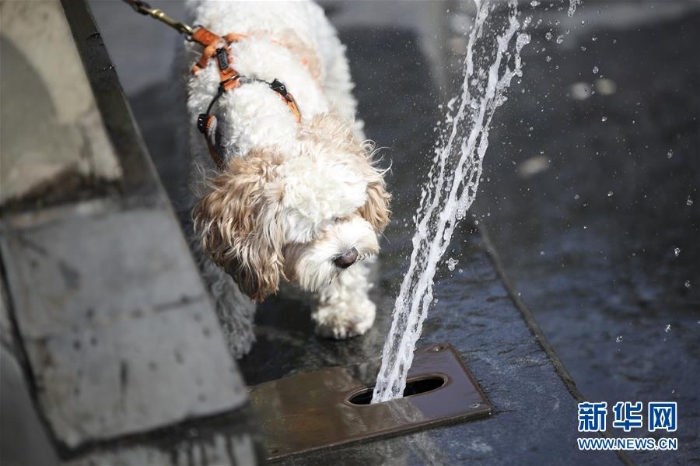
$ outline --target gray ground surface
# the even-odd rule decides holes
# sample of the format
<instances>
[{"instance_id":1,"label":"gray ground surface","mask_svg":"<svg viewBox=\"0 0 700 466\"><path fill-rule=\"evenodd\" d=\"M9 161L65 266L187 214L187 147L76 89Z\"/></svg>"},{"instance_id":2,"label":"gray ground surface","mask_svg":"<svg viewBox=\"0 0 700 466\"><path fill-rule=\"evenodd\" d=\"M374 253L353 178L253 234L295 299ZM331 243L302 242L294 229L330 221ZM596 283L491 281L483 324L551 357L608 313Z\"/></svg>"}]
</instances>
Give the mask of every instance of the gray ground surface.
<instances>
[{"instance_id":1,"label":"gray ground surface","mask_svg":"<svg viewBox=\"0 0 700 466\"><path fill-rule=\"evenodd\" d=\"M583 394L590 400L607 401L610 407L618 401L678 401L680 452L642 452L630 454L640 464L700 462L700 285L700 122L700 16L696 13L624 29L609 25L582 25L559 46L552 46L544 35L552 29L555 38L563 31L546 22L532 32L534 41L525 51L525 76L496 120L485 171L486 181L475 207L490 230L505 267ZM536 156L546 160L546 170L527 176L523 169ZM575 83L584 83L596 93L581 101L573 98ZM612 95L601 94L601 78L610 79L618 89ZM650 433L637 430L628 435L645 436ZM583 6L583 15L595 8Z\"/></svg>"},{"instance_id":2,"label":"gray ground surface","mask_svg":"<svg viewBox=\"0 0 700 466\"><path fill-rule=\"evenodd\" d=\"M592 401L679 401L679 452L632 452L633 461L640 464L684 464L700 462L700 403L698 399L700 311L699 231L700 225L698 119L700 18L690 7L698 2L586 2L571 21L561 12L541 6L534 14L531 45L524 50L524 82L513 86L509 102L497 112L486 161L484 181L474 211L488 228L506 269L585 396ZM497 409L493 419L377 443L370 452L357 447L345 451L368 463L402 459L409 464L459 461L561 464L572 462L604 464L617 462L613 455L571 454L576 418L575 403L554 388L553 373L520 322L473 229L466 225L455 238L449 256L460 260L453 272L443 264L434 295L439 298L427 321L422 342L449 341L459 349ZM378 355L409 251L412 223L422 177L427 172L441 100L424 67L413 30L398 30L379 21L370 28L348 21L343 28L368 136L387 148L386 157L394 161L390 183L395 196L393 223L387 231L377 296L381 311L377 326L365 336L344 344L315 339L307 313L296 304L272 299L258 314L258 345L241 366L250 384L333 364L347 364ZM181 176L169 154L173 139L168 131L168 96L156 81L133 85L140 75L135 62L126 57L117 67L130 92L131 102L166 187L175 190ZM100 1L93 1L106 41L121 34L118 24L137 24L146 29L140 17L114 16ZM499 423L518 432L506 438L500 434ZM308 460L331 462L337 457L321 454ZM597 92L582 99L573 98L586 88ZM156 42L168 50L168 33ZM521 461L506 455L522 451ZM633 436L651 435L644 430L631 432ZM158 64L166 71L167 54Z\"/></svg>"}]
</instances>

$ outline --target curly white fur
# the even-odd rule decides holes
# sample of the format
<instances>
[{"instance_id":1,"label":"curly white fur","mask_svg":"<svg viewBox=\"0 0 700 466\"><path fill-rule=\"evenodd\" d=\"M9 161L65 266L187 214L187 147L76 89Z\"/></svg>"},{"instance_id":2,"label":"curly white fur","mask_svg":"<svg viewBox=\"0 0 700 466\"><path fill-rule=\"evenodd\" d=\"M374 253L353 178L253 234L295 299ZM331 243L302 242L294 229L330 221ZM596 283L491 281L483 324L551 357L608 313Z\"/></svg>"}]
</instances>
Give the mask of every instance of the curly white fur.
<instances>
[{"instance_id":1,"label":"curly white fur","mask_svg":"<svg viewBox=\"0 0 700 466\"><path fill-rule=\"evenodd\" d=\"M379 253L377 236L387 224L390 211L382 172L373 164L371 146L362 142L362 122L355 119L356 104L344 49L320 7L308 1L284 2L238 2L210 0L189 0L191 23L203 26L222 36L233 31L248 37L231 45L234 68L243 76L269 82L279 79L295 97L303 118L299 124L285 103L264 82L249 82L219 98L215 111L221 136L219 146L227 166L220 172L212 172L214 167L201 135L194 129L197 116L204 112L218 89L219 77L215 62L187 80L191 151L193 162L191 183L196 191L193 214L198 240L194 252L208 256L219 268L199 257L200 267L217 304L218 315L232 340L230 346L236 357L247 353L253 340L250 307L242 304L229 273L244 293L258 302L278 290L282 278L309 293L318 335L341 339L365 333L373 324L376 308L368 297L367 266L362 261ZM201 51L197 45L187 44L186 62L196 62Z\"/></svg>"}]
</instances>

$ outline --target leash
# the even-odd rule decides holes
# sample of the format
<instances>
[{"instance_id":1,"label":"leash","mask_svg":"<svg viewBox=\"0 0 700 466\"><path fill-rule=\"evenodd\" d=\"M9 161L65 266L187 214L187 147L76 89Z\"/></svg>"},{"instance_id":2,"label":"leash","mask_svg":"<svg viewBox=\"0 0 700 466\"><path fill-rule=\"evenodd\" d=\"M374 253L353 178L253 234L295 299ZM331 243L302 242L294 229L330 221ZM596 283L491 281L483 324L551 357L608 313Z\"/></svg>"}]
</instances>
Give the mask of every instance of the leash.
<instances>
[{"instance_id":1,"label":"leash","mask_svg":"<svg viewBox=\"0 0 700 466\"><path fill-rule=\"evenodd\" d=\"M123 0L129 5L138 13L152 17L157 20L162 22L175 29L180 33L186 35L190 39L194 32L193 28L181 22L177 22L168 16L161 10L152 8L149 4L144 1L138 0Z\"/></svg>"},{"instance_id":2,"label":"leash","mask_svg":"<svg viewBox=\"0 0 700 466\"><path fill-rule=\"evenodd\" d=\"M197 122L197 128L204 137L212 159L219 170L225 170L225 160L217 149L217 121L215 116L211 113L216 103L222 95L239 87L243 84L254 82L266 83L270 89L277 93L295 117L299 124L301 120L301 114L294 98L283 83L276 79L270 82L255 78L251 78L240 75L233 66L234 61L231 52L230 45L248 37L244 34L230 33L222 37L201 26L192 27L182 22L173 19L160 9L153 8L143 0L123 0L138 13L155 19L174 29L184 36L186 40L197 43L203 47L201 58L192 66L191 71L194 76L207 67L211 60L215 60L218 68L220 81L218 90L204 113L199 114Z\"/></svg>"}]
</instances>

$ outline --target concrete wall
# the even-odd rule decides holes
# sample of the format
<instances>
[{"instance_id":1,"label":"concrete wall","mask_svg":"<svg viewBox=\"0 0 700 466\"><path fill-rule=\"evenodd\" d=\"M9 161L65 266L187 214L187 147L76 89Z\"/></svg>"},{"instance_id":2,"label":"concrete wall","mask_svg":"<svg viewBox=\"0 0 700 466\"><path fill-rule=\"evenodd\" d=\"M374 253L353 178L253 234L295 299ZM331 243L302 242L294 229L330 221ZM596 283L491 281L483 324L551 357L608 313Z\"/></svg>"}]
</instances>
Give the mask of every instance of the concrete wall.
<instances>
[{"instance_id":1,"label":"concrete wall","mask_svg":"<svg viewBox=\"0 0 700 466\"><path fill-rule=\"evenodd\" d=\"M0 462L4 464L147 464L178 464L186 459L192 464L251 464L257 462L257 443L245 385L229 353L209 297L175 217L133 123L111 63L84 2L49 0L40 2L0 1L2 112L0 123L0 251L3 297L0 314L2 380Z\"/></svg>"}]
</instances>

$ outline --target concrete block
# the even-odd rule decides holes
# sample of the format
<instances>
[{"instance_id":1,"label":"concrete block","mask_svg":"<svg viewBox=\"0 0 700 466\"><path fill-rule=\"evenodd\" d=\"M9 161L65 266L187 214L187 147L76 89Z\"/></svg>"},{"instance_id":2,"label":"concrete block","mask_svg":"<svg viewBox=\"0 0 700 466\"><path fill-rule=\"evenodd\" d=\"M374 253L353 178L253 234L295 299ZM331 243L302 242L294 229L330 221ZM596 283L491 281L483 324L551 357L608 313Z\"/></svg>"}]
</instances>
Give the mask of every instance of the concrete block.
<instances>
[{"instance_id":1,"label":"concrete block","mask_svg":"<svg viewBox=\"0 0 700 466\"><path fill-rule=\"evenodd\" d=\"M92 441L145 431L194 417L213 414L240 407L247 399L247 392L227 348L213 309L174 217L164 208L139 208L127 211L105 200L75 206L19 215L7 219L0 232L0 246L8 275L9 294L37 387L39 400L56 437L71 448Z\"/></svg>"},{"instance_id":2,"label":"concrete block","mask_svg":"<svg viewBox=\"0 0 700 466\"><path fill-rule=\"evenodd\" d=\"M136 318L174 308L184 302L203 299L205 292L178 225L168 211L152 209L107 212L115 207L110 204L97 201L70 208L64 208L12 217L1 242L8 252L7 269L15 300L20 300L18 318L24 335L36 338L86 327L91 328L103 327L125 319Z\"/></svg>"},{"instance_id":3,"label":"concrete block","mask_svg":"<svg viewBox=\"0 0 700 466\"><path fill-rule=\"evenodd\" d=\"M122 170L106 133L89 84L59 0L20 2L12 1L2 2L0 20L0 91L4 99L0 110L0 181L0 204L10 200L40 197L49 193L56 195L96 180L115 180L121 176Z\"/></svg>"},{"instance_id":4,"label":"concrete block","mask_svg":"<svg viewBox=\"0 0 700 466\"><path fill-rule=\"evenodd\" d=\"M208 438L193 437L166 447L145 444L111 450L100 450L63 463L63 466L118 466L151 465L191 466L223 465L240 466L253 466L260 463L255 445L255 439L249 434L237 434L217 433Z\"/></svg>"},{"instance_id":5,"label":"concrete block","mask_svg":"<svg viewBox=\"0 0 700 466\"><path fill-rule=\"evenodd\" d=\"M213 314L202 312L203 302L199 301L139 318L127 319L108 326L25 340L25 344L33 367L43 409L60 439L72 446L97 438L109 438L128 433L134 433L196 416L217 413L237 406L247 395L237 375L233 360L226 352Z\"/></svg>"},{"instance_id":6,"label":"concrete block","mask_svg":"<svg viewBox=\"0 0 700 466\"><path fill-rule=\"evenodd\" d=\"M22 368L12 352L4 345L0 344L0 404L0 462L4 465L49 465L58 464L58 458L44 425L37 413L26 382Z\"/></svg>"}]
</instances>

